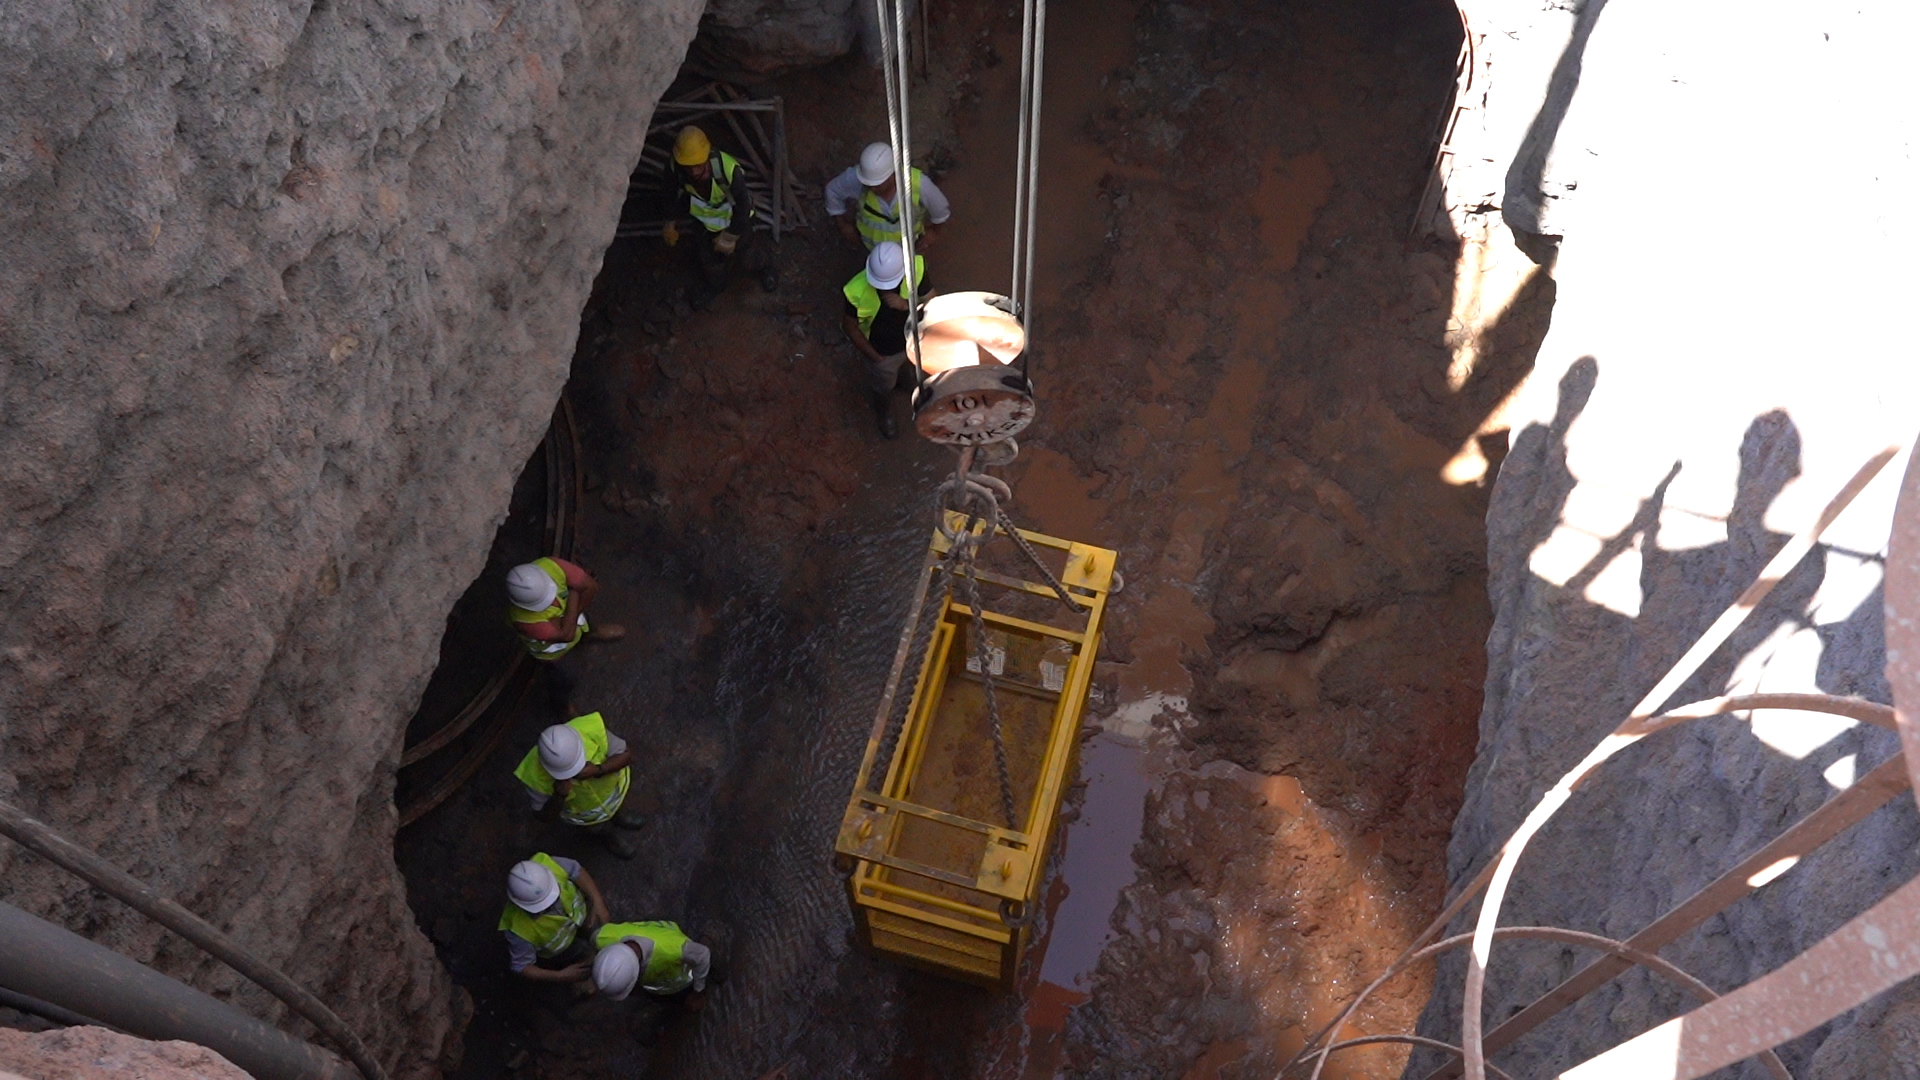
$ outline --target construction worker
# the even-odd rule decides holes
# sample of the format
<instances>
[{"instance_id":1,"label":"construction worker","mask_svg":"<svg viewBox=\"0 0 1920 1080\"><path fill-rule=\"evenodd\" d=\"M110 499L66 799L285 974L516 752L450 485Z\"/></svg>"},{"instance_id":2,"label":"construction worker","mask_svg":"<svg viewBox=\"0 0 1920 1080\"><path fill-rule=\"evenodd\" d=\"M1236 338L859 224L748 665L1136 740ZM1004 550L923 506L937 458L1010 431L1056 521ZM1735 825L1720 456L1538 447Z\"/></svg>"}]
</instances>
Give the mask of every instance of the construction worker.
<instances>
[{"instance_id":1,"label":"construction worker","mask_svg":"<svg viewBox=\"0 0 1920 1080\"><path fill-rule=\"evenodd\" d=\"M901 232L894 158L889 144L877 142L868 145L861 153L858 165L845 170L825 186L825 208L845 236L862 243L869 252L882 242L900 243ZM911 168L909 188L914 207L916 245L932 237L950 217L950 203L942 191L917 168Z\"/></svg>"},{"instance_id":2,"label":"construction worker","mask_svg":"<svg viewBox=\"0 0 1920 1080\"><path fill-rule=\"evenodd\" d=\"M611 922L605 901L592 878L576 860L536 852L530 859L517 863L508 874L508 903L498 926L506 937L510 971L532 981L579 983L591 978L590 952L580 933Z\"/></svg>"},{"instance_id":3,"label":"construction worker","mask_svg":"<svg viewBox=\"0 0 1920 1080\"><path fill-rule=\"evenodd\" d=\"M614 830L642 828L645 820L635 812L621 808L630 789L633 754L625 741L607 731L602 715L596 711L547 728L515 769L515 776L526 786L537 816L583 827L619 858L632 859L636 851Z\"/></svg>"},{"instance_id":4,"label":"construction worker","mask_svg":"<svg viewBox=\"0 0 1920 1080\"><path fill-rule=\"evenodd\" d=\"M666 920L604 925L594 936L599 950L592 963L592 977L599 992L615 1000L625 1000L636 986L657 997L671 997L690 992L694 1002L704 992L713 970L711 949L688 938L678 925Z\"/></svg>"},{"instance_id":5,"label":"construction worker","mask_svg":"<svg viewBox=\"0 0 1920 1080\"><path fill-rule=\"evenodd\" d=\"M690 300L695 308L705 310L726 287L736 267L759 275L764 291L778 290L778 272L771 264L771 254L753 226L756 211L746 185L747 170L734 156L714 149L701 128L689 125L679 131L673 153L676 184L676 218L690 219L693 238L689 242L703 281ZM669 220L663 229L663 240L672 247L681 240L680 220Z\"/></svg>"},{"instance_id":6,"label":"construction worker","mask_svg":"<svg viewBox=\"0 0 1920 1080\"><path fill-rule=\"evenodd\" d=\"M616 624L590 627L586 614L599 590L598 582L584 569L563 559L545 557L514 567L507 576L507 589L510 601L509 621L545 676L549 707L561 721L576 715L571 706L572 674L557 663L583 640L613 642L625 637L625 628Z\"/></svg>"},{"instance_id":7,"label":"construction worker","mask_svg":"<svg viewBox=\"0 0 1920 1080\"><path fill-rule=\"evenodd\" d=\"M869 253L865 268L844 285L843 327L865 361L871 400L881 435L890 440L899 433L890 402L906 357L906 320L914 291L905 284L905 258L899 243L884 240ZM928 296L924 258L915 256L915 287L921 300Z\"/></svg>"}]
</instances>

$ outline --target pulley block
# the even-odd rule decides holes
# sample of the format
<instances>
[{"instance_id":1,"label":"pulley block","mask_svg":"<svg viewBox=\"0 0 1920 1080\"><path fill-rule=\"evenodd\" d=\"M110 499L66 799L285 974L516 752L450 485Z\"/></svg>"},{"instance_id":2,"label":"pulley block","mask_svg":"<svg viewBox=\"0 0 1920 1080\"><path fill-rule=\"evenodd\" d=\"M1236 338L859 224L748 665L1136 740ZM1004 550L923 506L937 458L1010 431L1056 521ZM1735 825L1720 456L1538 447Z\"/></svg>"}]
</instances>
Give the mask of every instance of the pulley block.
<instances>
[{"instance_id":1,"label":"pulley block","mask_svg":"<svg viewBox=\"0 0 1920 1080\"><path fill-rule=\"evenodd\" d=\"M1036 411L1030 384L1016 369L997 366L956 368L931 378L914 396L914 422L917 431L931 442L957 446L991 444L1019 434L1033 421Z\"/></svg>"},{"instance_id":2,"label":"pulley block","mask_svg":"<svg viewBox=\"0 0 1920 1080\"><path fill-rule=\"evenodd\" d=\"M961 292L934 297L921 310L919 349L910 355L929 378L914 394L914 418L917 431L930 441L950 445L983 445L999 442L1019 433L1031 423L1036 412L1031 383L1013 363L1024 350L1027 337L1008 297L986 292Z\"/></svg>"}]
</instances>

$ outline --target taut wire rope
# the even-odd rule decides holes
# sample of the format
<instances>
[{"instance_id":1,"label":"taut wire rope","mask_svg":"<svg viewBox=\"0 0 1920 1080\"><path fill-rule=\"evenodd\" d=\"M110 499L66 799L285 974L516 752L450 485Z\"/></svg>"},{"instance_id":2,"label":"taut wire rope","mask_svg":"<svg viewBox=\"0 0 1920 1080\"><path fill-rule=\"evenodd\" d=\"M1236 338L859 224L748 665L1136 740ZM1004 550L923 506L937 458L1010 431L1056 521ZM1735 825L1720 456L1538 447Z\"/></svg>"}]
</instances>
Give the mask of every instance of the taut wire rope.
<instances>
[{"instance_id":1,"label":"taut wire rope","mask_svg":"<svg viewBox=\"0 0 1920 1080\"><path fill-rule=\"evenodd\" d=\"M1030 102L1024 125L1027 132L1028 146L1025 156L1025 250L1019 309L1027 344L1021 353L1022 375L1027 376L1034 347L1034 322L1033 289L1036 257L1039 138L1043 101L1046 0L1027 0L1032 12L1029 28L1022 35L1031 36L1033 57Z\"/></svg>"},{"instance_id":2,"label":"taut wire rope","mask_svg":"<svg viewBox=\"0 0 1920 1080\"><path fill-rule=\"evenodd\" d=\"M905 268L904 284L908 301L906 324L917 386L924 387L926 377L922 362L919 316L919 282L916 273L916 225L915 186L912 181L910 141L911 133L908 93L909 69L905 44L906 32L905 0L874 0L879 30L895 184L894 204Z\"/></svg>"}]
</instances>

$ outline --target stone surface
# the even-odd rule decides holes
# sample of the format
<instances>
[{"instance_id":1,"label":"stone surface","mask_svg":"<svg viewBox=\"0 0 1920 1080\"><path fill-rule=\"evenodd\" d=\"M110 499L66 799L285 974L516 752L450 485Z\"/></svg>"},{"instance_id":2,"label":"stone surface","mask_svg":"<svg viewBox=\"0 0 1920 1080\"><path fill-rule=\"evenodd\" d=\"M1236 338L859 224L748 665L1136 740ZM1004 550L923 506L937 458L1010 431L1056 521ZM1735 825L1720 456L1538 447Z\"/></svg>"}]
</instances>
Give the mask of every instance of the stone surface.
<instances>
[{"instance_id":1,"label":"stone surface","mask_svg":"<svg viewBox=\"0 0 1920 1080\"><path fill-rule=\"evenodd\" d=\"M1564 35L1528 38L1518 4L1469 4L1475 30L1498 42L1474 149L1510 176L1542 148L1524 117L1566 112L1549 175L1577 156L1580 180L1562 185L1548 226L1535 205L1502 207L1517 225L1566 234L1554 272L1559 296L1534 376L1506 412L1516 434L1489 508L1489 587L1495 614L1478 754L1452 844L1454 883L1476 871L1543 792L1620 720L1780 548L1878 448L1912 439L1915 378L1905 320L1915 279L1900 257L1916 235L1902 193L1912 189L1911 121L1893 113L1897 45L1913 18L1903 4L1807 4L1734 26L1704 4L1566 9ZM1891 734L1803 713L1702 720L1645 740L1605 766L1533 843L1502 913L1502 924L1557 924L1625 938L1896 750ZM1894 491L1905 461L1896 461L1671 702L1759 690L1848 693L1886 702L1880 580ZM1904 797L1662 953L1720 991L1777 967L1920 870L1920 820ZM1637 973L1604 990L1496 1061L1515 1075L1547 1076L1683 1010L1682 995ZM1781 1051L1796 1075L1896 1076L1917 991L1912 986ZM1486 1014L1497 1023L1585 959L1555 947L1515 944L1494 949ZM1443 964L1422 1032L1457 1041L1461 964ZM1572 98L1554 105L1548 72L1581 71ZM1791 191L1820 208L1802 227L1780 197ZM1788 70L1796 92L1776 110L1749 107L1776 94ZM1485 197L1466 175L1455 207ZM1797 132L1792 153L1779 153L1778 133Z\"/></svg>"},{"instance_id":2,"label":"stone surface","mask_svg":"<svg viewBox=\"0 0 1920 1080\"><path fill-rule=\"evenodd\" d=\"M152 1042L98 1027L76 1027L31 1034L0 1029L0 1078L24 1077L28 1080L248 1080L249 1075L215 1052L193 1043L178 1041Z\"/></svg>"},{"instance_id":3,"label":"stone surface","mask_svg":"<svg viewBox=\"0 0 1920 1080\"><path fill-rule=\"evenodd\" d=\"M725 58L754 73L821 63L847 54L859 42L871 37L876 18L872 4L866 0L710 0L702 27L705 41Z\"/></svg>"},{"instance_id":4,"label":"stone surface","mask_svg":"<svg viewBox=\"0 0 1920 1080\"><path fill-rule=\"evenodd\" d=\"M614 228L651 107L678 67L701 7L697 0L572 0L555 4L347 0L254 4L133 2L0 3L0 230L8 239L0 279L0 735L0 793L211 919L328 999L404 1076L430 1068L450 1027L452 992L409 913L392 858L392 777L403 723L436 660L442 618L482 563L514 477L538 439L566 375L581 309ZM269 1017L279 1006L233 974L52 867L0 845L4 897Z\"/></svg>"}]
</instances>

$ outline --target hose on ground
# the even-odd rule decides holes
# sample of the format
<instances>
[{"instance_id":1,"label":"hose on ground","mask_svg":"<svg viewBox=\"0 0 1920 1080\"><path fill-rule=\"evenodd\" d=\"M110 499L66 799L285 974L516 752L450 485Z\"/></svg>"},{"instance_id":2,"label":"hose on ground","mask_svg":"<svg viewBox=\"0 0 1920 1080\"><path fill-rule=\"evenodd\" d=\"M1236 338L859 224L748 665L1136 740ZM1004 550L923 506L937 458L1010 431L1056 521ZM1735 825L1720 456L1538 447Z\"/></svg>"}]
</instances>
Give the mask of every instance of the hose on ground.
<instances>
[{"instance_id":1,"label":"hose on ground","mask_svg":"<svg viewBox=\"0 0 1920 1080\"><path fill-rule=\"evenodd\" d=\"M350 1059L367 1080L387 1080L387 1074L353 1030L327 1006L284 973L255 956L217 928L88 849L79 846L15 806L0 801L0 833L77 876L176 933L262 987L316 1027Z\"/></svg>"}]
</instances>

